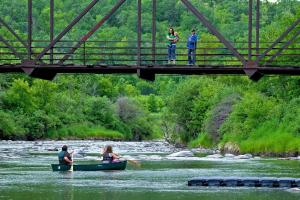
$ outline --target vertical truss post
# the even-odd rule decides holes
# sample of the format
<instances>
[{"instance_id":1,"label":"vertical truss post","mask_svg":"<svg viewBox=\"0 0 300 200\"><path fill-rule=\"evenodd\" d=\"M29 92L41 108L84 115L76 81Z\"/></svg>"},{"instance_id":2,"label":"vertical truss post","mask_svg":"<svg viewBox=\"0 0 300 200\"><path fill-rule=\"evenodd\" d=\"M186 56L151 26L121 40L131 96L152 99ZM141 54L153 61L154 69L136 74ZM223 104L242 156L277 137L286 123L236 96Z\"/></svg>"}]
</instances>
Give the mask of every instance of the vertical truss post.
<instances>
[{"instance_id":1,"label":"vertical truss post","mask_svg":"<svg viewBox=\"0 0 300 200\"><path fill-rule=\"evenodd\" d=\"M260 0L257 0L256 7L256 55L257 53L256 60L259 56L260 40Z\"/></svg>"},{"instance_id":2,"label":"vertical truss post","mask_svg":"<svg viewBox=\"0 0 300 200\"><path fill-rule=\"evenodd\" d=\"M28 0L28 46L27 48L28 60L31 60L32 50L32 0Z\"/></svg>"},{"instance_id":3,"label":"vertical truss post","mask_svg":"<svg viewBox=\"0 0 300 200\"><path fill-rule=\"evenodd\" d=\"M253 28L252 23L252 18L253 4L253 0L249 0L248 15L248 62L252 60L252 26Z\"/></svg>"},{"instance_id":4,"label":"vertical truss post","mask_svg":"<svg viewBox=\"0 0 300 200\"><path fill-rule=\"evenodd\" d=\"M59 34L48 46L44 48L42 52L36 57L36 61L42 60L41 59L50 49L54 47L56 43L70 31L74 25L78 23L82 17L86 15L95 5L100 0L93 0L79 15L74 18L70 24L68 24L66 28L60 33Z\"/></svg>"},{"instance_id":5,"label":"vertical truss post","mask_svg":"<svg viewBox=\"0 0 300 200\"><path fill-rule=\"evenodd\" d=\"M54 0L50 0L50 43L53 42L54 36ZM50 64L53 64L53 46L50 50Z\"/></svg>"},{"instance_id":6,"label":"vertical truss post","mask_svg":"<svg viewBox=\"0 0 300 200\"><path fill-rule=\"evenodd\" d=\"M86 65L86 42L84 42L83 45L83 52L84 50L83 55L83 64Z\"/></svg>"},{"instance_id":7,"label":"vertical truss post","mask_svg":"<svg viewBox=\"0 0 300 200\"><path fill-rule=\"evenodd\" d=\"M156 14L157 4L156 0L153 0L152 3L152 64L155 65L156 61Z\"/></svg>"},{"instance_id":8,"label":"vertical truss post","mask_svg":"<svg viewBox=\"0 0 300 200\"><path fill-rule=\"evenodd\" d=\"M142 30L141 25L141 13L142 5L141 0L137 0L137 4L138 16L137 23L138 21L137 28L137 65L140 66L141 64L141 34Z\"/></svg>"}]
</instances>

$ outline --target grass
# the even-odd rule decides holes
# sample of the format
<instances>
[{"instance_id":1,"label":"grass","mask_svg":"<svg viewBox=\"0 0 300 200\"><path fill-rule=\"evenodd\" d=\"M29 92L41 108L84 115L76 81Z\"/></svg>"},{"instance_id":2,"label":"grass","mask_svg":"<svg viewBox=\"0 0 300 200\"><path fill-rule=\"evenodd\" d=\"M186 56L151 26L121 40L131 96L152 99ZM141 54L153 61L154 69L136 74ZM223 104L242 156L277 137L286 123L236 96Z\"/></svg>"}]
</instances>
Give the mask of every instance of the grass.
<instances>
[{"instance_id":1,"label":"grass","mask_svg":"<svg viewBox=\"0 0 300 200\"><path fill-rule=\"evenodd\" d=\"M207 133L202 133L204 134L199 134L198 137L190 142L189 141L188 147L191 148L202 147L209 148L213 146L213 142L211 138L209 137Z\"/></svg>"},{"instance_id":2,"label":"grass","mask_svg":"<svg viewBox=\"0 0 300 200\"><path fill-rule=\"evenodd\" d=\"M290 123L282 123L277 125L275 121L270 121L263 124L252 132L246 140L240 142L240 148L242 152L259 153L268 153L272 152L277 153L283 153L300 152L300 137L296 134L294 129Z\"/></svg>"},{"instance_id":3,"label":"grass","mask_svg":"<svg viewBox=\"0 0 300 200\"><path fill-rule=\"evenodd\" d=\"M107 129L101 126L91 126L87 124L75 124L70 126L61 128L57 130L53 130L49 132L48 137L54 139L82 139L107 139L118 140L122 140L126 137L123 134L117 131Z\"/></svg>"}]
</instances>

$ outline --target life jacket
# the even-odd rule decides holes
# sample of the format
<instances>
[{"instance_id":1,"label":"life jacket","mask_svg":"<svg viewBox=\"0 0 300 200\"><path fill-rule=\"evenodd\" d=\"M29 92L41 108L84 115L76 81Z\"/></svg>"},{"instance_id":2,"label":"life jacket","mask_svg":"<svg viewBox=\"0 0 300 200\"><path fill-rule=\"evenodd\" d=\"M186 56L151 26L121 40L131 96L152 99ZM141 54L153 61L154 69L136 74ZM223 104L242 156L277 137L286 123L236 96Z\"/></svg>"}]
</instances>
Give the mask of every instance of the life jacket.
<instances>
[{"instance_id":1,"label":"life jacket","mask_svg":"<svg viewBox=\"0 0 300 200\"><path fill-rule=\"evenodd\" d=\"M69 153L65 151L61 151L58 155L59 164L66 165L70 164L68 163L64 160L65 155L66 156L67 156L69 160L72 160L70 154Z\"/></svg>"},{"instance_id":2,"label":"life jacket","mask_svg":"<svg viewBox=\"0 0 300 200\"><path fill-rule=\"evenodd\" d=\"M113 158L112 153L104 153L103 156L103 162L109 162L109 163L113 161Z\"/></svg>"}]
</instances>

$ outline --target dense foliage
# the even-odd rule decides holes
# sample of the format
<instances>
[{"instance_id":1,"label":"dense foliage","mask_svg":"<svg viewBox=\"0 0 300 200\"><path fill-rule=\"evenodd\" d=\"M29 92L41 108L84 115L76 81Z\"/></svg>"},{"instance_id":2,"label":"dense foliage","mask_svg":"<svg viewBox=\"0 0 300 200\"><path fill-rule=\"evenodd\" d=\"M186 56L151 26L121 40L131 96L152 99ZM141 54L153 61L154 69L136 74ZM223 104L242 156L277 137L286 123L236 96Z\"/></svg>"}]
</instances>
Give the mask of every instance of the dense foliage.
<instances>
[{"instance_id":1,"label":"dense foliage","mask_svg":"<svg viewBox=\"0 0 300 200\"><path fill-rule=\"evenodd\" d=\"M97 138L138 140L164 137L171 142L208 147L218 146L222 149L233 152L300 152L300 77L265 77L257 83L250 81L245 77L230 76L208 77L171 77L161 76L153 83L140 80L133 76L87 75L58 75L53 82L31 79L22 75L0 75L0 139L82 138ZM192 0L193 5L202 10L213 24L231 41L247 41L247 1L241 0L204 0L200 1ZM200 41L216 40L179 1L158 1L157 40L164 43L165 32L170 25L175 27L184 41L191 28L196 28L200 34ZM264 0L262 5L261 34L261 41L274 41L286 28L290 24L300 17L300 6L297 0L282 0L275 4ZM127 41L136 39L136 1L128 1L91 39L104 38L108 40L118 40ZM26 18L26 0L3 0L0 12L24 39L27 24L21 20ZM55 1L56 34L60 32L90 0L66 0L64 1ZM78 39L92 27L112 6L116 0L106 0L94 8L64 39ZM49 39L48 25L49 11L48 0L35 1L34 14L34 39ZM151 38L151 0L143 0L143 38ZM0 26L0 31L7 37L11 37L4 28Z\"/></svg>"}]
</instances>

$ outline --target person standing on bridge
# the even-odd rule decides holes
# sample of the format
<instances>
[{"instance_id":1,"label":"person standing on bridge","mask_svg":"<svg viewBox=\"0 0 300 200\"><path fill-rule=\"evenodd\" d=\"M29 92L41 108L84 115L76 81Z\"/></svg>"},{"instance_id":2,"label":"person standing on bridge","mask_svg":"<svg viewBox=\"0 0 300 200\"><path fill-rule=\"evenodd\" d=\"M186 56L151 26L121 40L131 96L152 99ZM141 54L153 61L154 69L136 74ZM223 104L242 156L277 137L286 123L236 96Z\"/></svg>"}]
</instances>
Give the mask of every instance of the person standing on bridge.
<instances>
[{"instance_id":1,"label":"person standing on bridge","mask_svg":"<svg viewBox=\"0 0 300 200\"><path fill-rule=\"evenodd\" d=\"M176 38L174 29L172 27L168 29L170 30L169 31L167 35L167 38L168 42L167 40L168 54L168 64L175 64L176 62L176 44L177 40Z\"/></svg>"},{"instance_id":2,"label":"person standing on bridge","mask_svg":"<svg viewBox=\"0 0 300 200\"><path fill-rule=\"evenodd\" d=\"M196 52L198 37L196 34L196 32L194 28L191 32L191 34L188 38L187 42L188 54L188 64L191 65L195 65L196 59Z\"/></svg>"}]
</instances>

